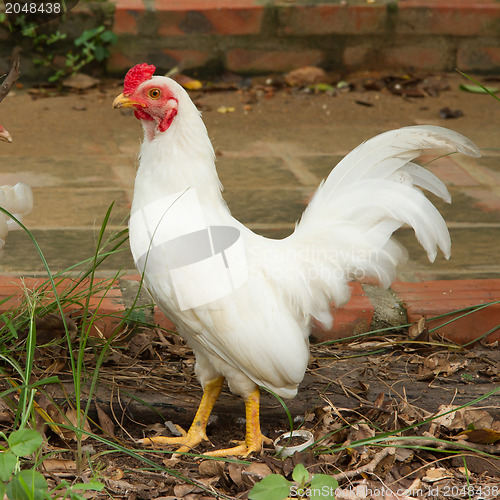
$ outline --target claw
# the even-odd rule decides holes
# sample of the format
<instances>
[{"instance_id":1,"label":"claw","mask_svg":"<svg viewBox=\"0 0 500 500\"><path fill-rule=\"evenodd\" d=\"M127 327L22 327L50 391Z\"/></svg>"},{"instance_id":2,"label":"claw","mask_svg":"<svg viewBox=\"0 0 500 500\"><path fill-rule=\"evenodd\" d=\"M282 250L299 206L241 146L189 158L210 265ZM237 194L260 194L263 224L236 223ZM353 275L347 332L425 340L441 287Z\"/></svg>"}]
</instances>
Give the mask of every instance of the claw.
<instances>
[{"instance_id":1,"label":"claw","mask_svg":"<svg viewBox=\"0 0 500 500\"><path fill-rule=\"evenodd\" d=\"M242 442L237 446L229 448L211 451L204 453L205 456L218 457L239 456L245 458L254 453L259 453L262 451L263 445L272 443L273 441L259 432L259 434L252 436L252 439L247 439L246 441Z\"/></svg>"},{"instance_id":2,"label":"claw","mask_svg":"<svg viewBox=\"0 0 500 500\"><path fill-rule=\"evenodd\" d=\"M137 443L148 445L161 445L165 446L180 445L175 453L184 453L190 451L204 441L209 441L206 432L209 415L221 390L224 379L222 377L205 384L204 393L199 408L191 426L187 433L179 426L176 426L183 436L169 437L161 436L139 439ZM253 453L261 453L264 444L272 443L272 440L262 434L260 429L259 410L260 392L257 387L245 400L246 420L246 435L244 443L240 441L235 447L206 452L205 455L215 457L237 456L246 457Z\"/></svg>"},{"instance_id":3,"label":"claw","mask_svg":"<svg viewBox=\"0 0 500 500\"><path fill-rule=\"evenodd\" d=\"M206 384L201 402L196 415L190 428L187 433L183 428L178 425L175 426L183 436L173 437L158 436L149 438L145 438L137 440L138 443L148 445L161 445L165 446L174 445L180 445L180 447L176 452L182 453L190 451L203 441L209 441L206 432L206 428L209 416L222 388L224 378L218 378Z\"/></svg>"},{"instance_id":4,"label":"claw","mask_svg":"<svg viewBox=\"0 0 500 500\"><path fill-rule=\"evenodd\" d=\"M145 438L137 440L138 443L152 446L159 445L165 446L176 445L182 445L175 451L180 453L189 452L203 441L209 441L204 431L192 432L190 430L187 434L184 430L184 435L179 437L172 437L158 436L149 438Z\"/></svg>"},{"instance_id":5,"label":"claw","mask_svg":"<svg viewBox=\"0 0 500 500\"><path fill-rule=\"evenodd\" d=\"M248 397L245 401L246 415L246 436L245 441L234 447L206 452L205 455L215 457L240 456L244 458L253 453L261 453L263 445L272 443L272 440L263 435L260 430L259 409L260 391L256 388Z\"/></svg>"}]
</instances>

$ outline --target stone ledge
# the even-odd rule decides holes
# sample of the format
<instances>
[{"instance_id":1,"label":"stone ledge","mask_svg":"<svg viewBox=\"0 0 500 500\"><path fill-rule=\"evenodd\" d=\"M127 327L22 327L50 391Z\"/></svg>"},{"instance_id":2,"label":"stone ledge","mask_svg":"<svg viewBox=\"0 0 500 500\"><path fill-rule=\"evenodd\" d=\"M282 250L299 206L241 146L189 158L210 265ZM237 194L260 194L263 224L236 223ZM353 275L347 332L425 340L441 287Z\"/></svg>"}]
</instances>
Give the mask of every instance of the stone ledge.
<instances>
[{"instance_id":1,"label":"stone ledge","mask_svg":"<svg viewBox=\"0 0 500 500\"><path fill-rule=\"evenodd\" d=\"M484 280L462 280L430 281L418 283L395 282L390 291L356 283L351 283L352 293L350 301L341 308L331 307L334 318L334 326L328 331L315 324L312 333L319 341L341 339L385 326L400 326L407 321L413 323L424 317L428 320L430 328L440 327L438 332L445 338L458 344L465 344L473 342L500 324L500 303L494 304L459 318L465 311L434 320L432 318L459 310L500 300L500 279L486 279ZM92 334L109 338L121 325L127 307L131 307L133 299L122 294L123 282L140 280L140 275L129 275L112 284L105 280L95 282L101 283L104 289L94 294L90 301L90 310L97 312ZM35 289L46 280L39 278L20 278L13 276L1 276L0 281L0 314L19 306L23 296L23 284L29 290ZM169 330L175 329L174 325L156 306L152 315L154 324ZM71 280L66 279L56 286L59 294L71 286ZM491 333L486 339L489 344L500 340L500 329ZM82 309L82 304L75 303L65 307L65 312L74 312ZM88 283L78 286L78 291L83 292ZM53 299L53 294L50 290L47 294L47 300ZM458 318L451 323L445 324L454 318Z\"/></svg>"}]
</instances>

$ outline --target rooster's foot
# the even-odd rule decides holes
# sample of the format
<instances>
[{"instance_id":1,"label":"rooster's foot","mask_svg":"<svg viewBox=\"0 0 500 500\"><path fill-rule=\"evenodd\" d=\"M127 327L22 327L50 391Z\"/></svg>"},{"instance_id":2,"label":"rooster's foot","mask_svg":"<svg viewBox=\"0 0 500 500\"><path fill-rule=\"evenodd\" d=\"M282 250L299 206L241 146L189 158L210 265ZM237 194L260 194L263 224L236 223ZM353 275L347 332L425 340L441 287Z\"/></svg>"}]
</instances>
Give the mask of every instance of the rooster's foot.
<instances>
[{"instance_id":1,"label":"rooster's foot","mask_svg":"<svg viewBox=\"0 0 500 500\"><path fill-rule=\"evenodd\" d=\"M175 451L180 453L189 452L203 441L209 441L204 430L197 426L193 425L187 433L179 426L176 425L177 429L181 432L182 436L177 437L155 436L155 437L139 439L137 442L141 444L153 446L170 446L172 445L181 446Z\"/></svg>"},{"instance_id":2,"label":"rooster's foot","mask_svg":"<svg viewBox=\"0 0 500 500\"><path fill-rule=\"evenodd\" d=\"M260 392L257 387L245 400L246 416L246 436L245 441L241 443L237 446L232 448L217 450L205 453L205 455L217 457L236 456L246 457L252 453L260 453L264 444L272 443L272 440L264 436L260 430L259 409Z\"/></svg>"},{"instance_id":3,"label":"rooster's foot","mask_svg":"<svg viewBox=\"0 0 500 500\"><path fill-rule=\"evenodd\" d=\"M222 376L205 384L203 396L192 424L187 434L181 427L176 425L177 428L182 435L179 437L170 437L158 436L150 438L146 438L138 440L139 443L147 445L180 445L180 448L175 452L183 453L191 451L195 447L203 441L209 441L206 432L206 428L210 414L217 399L221 391L224 380Z\"/></svg>"},{"instance_id":4,"label":"rooster's foot","mask_svg":"<svg viewBox=\"0 0 500 500\"><path fill-rule=\"evenodd\" d=\"M238 456L244 458L253 453L261 453L264 444L271 444L272 440L259 432L257 435L252 435L250 440L247 436L247 440L242 442L237 446L234 447L211 451L204 453L204 455L215 457L219 457Z\"/></svg>"}]
</instances>

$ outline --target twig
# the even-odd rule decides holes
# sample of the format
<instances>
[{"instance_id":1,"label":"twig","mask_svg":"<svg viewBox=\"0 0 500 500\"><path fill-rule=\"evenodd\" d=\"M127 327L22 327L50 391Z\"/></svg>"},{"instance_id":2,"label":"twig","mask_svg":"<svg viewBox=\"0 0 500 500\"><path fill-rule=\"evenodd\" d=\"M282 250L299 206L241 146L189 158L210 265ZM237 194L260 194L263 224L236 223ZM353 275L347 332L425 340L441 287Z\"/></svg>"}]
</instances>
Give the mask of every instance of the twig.
<instances>
[{"instance_id":1,"label":"twig","mask_svg":"<svg viewBox=\"0 0 500 500\"><path fill-rule=\"evenodd\" d=\"M20 57L16 54L14 57L10 71L8 75L5 79L0 86L0 102L6 97L12 87L18 79L20 75Z\"/></svg>"},{"instance_id":2,"label":"twig","mask_svg":"<svg viewBox=\"0 0 500 500\"><path fill-rule=\"evenodd\" d=\"M444 441L438 441L431 439L415 439L409 436L408 439L400 439L396 442L391 442L391 444L396 444L399 446L407 447L430 446L436 449L445 450L452 450L465 451L464 446L483 453L487 453L491 455L500 455L500 447L494 445L474 443L466 440L461 440L456 442Z\"/></svg>"},{"instance_id":3,"label":"twig","mask_svg":"<svg viewBox=\"0 0 500 500\"><path fill-rule=\"evenodd\" d=\"M392 447L387 447L377 452L372 460L366 464L353 470L343 472L333 475L333 478L339 481L343 479L349 479L355 477L364 473L373 473L380 462L390 455L395 455L396 449Z\"/></svg>"}]
</instances>

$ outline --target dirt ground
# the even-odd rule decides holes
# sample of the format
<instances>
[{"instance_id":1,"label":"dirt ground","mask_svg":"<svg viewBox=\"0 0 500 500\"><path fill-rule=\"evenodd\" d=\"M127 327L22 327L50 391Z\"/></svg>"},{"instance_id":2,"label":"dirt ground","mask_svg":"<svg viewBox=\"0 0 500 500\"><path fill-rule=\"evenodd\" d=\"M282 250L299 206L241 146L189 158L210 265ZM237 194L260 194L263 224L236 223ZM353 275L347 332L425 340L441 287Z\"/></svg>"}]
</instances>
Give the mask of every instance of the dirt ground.
<instances>
[{"instance_id":1,"label":"dirt ground","mask_svg":"<svg viewBox=\"0 0 500 500\"><path fill-rule=\"evenodd\" d=\"M188 428L202 393L193 375L194 355L177 336L156 328L130 332L113 342L99 371L99 384L92 398L89 426L101 439L88 438L84 443L96 476L106 485L107 493L95 494L97 498L160 499L246 498L254 483L272 472L290 478L294 465L304 463L311 474L322 473L335 477L341 485L336 498L357 499L462 498L497 499L500 486L500 407L497 389L500 380L498 345L478 344L471 349L461 349L423 331L418 343L410 342L406 331L361 338L345 344L313 345L308 371L296 399L286 403L295 428L312 430L316 443L311 449L281 461L270 446L261 455L241 461L213 462L190 454L173 458L170 450L143 450L134 439L157 432L165 433L165 420ZM355 109L357 126L368 136L401 125L401 116L408 115L413 123L453 123L453 127L484 145L497 142L497 108L477 99L487 98L457 90L458 76L447 76L451 90L443 91L439 77L424 91L421 81L380 82L374 74L371 91L364 88L360 78L352 76L353 88L336 88L318 94L284 89L281 79L259 79L248 83L230 78L215 85L211 91L191 94L202 110L209 130L216 129L220 152L254 145L254 130L279 130L279 139L314 144L321 152L330 146L331 137L318 136L316 127L328 126L332 119L347 126L335 128L335 141L347 150L357 145L359 136L348 127ZM126 112L123 117L110 109L110 104L120 89L121 82L105 81L96 89L80 92L60 93L56 91L17 89L17 95L2 102L1 112L9 118L11 135L22 141L24 157L52 156L54 137L61 137L58 153L70 155L84 147L99 149L112 156L125 138L138 133L138 125ZM74 392L65 347L39 347L33 378L57 374L62 384L46 386L36 401L43 409L58 405L64 413L70 408ZM45 476L52 485L63 479L88 481L91 471L76 474L73 435L58 435L42 422L38 422L45 435L44 452L52 455L45 465ZM193 451L199 453L244 437L243 402L224 390L207 431L210 442ZM273 396L264 393L261 411L263 433L274 439L291 428L286 410ZM102 345L92 340L86 354L86 391ZM5 407L0 413L0 424L5 431L12 425L12 413ZM132 451L108 454L104 438ZM443 118L443 113L461 111L468 120ZM19 106L19 97L30 98L30 109ZM300 117L307 113L314 126L305 126ZM133 155L135 150L125 145L121 153ZM235 198L235 215L245 219L244 209L240 215ZM227 173L229 197L231 192L231 174ZM127 202L118 208L126 215ZM5 148L4 157L16 156ZM37 129L29 141L22 139ZM42 215L33 213L33 223ZM53 217L65 218L63 211Z\"/></svg>"},{"instance_id":2,"label":"dirt ground","mask_svg":"<svg viewBox=\"0 0 500 500\"><path fill-rule=\"evenodd\" d=\"M371 336L333 345L313 344L308 371L295 399L286 402L287 410L271 395L263 394L261 409L262 431L273 440L290 429L289 412L293 427L312 431L315 441L313 448L282 460L268 444L262 454L242 460L215 461L203 459L199 454L212 449L227 447L230 441L244 439L244 408L241 400L224 390L215 408L208 427L208 442L186 455L172 456L175 448L150 450L136 443L137 438L171 434L172 423L187 429L200 401L201 391L193 375L194 358L192 352L177 335L158 329L125 332L112 343L99 370L99 383L92 397L87 425L98 437L85 440L84 447L98 479L106 485L106 495L95 494L95 498L160 499L246 498L253 485L268 474L275 473L290 478L295 465L302 462L311 474L321 473L336 478L340 484L336 498L356 499L471 498L496 499L500 481L500 409L497 390L500 378L497 345L479 345L471 349L463 349L443 342L438 335L422 336L420 343L410 342L406 331ZM62 383L46 385L35 400L56 421L67 422L61 415L69 416L74 406L74 390L65 342L38 347L32 376L34 381L56 374ZM43 470L50 484L55 485L63 479L85 481L91 477L90 470L76 474L74 433L58 435L39 418L39 428L45 435ZM85 355L87 380L80 403L86 404L97 357L102 351L102 340L91 339ZM38 323L37 336L46 342L61 323L54 315ZM7 433L13 415L4 408L0 415L1 428ZM115 442L125 450L107 454L110 447L103 439Z\"/></svg>"}]
</instances>

